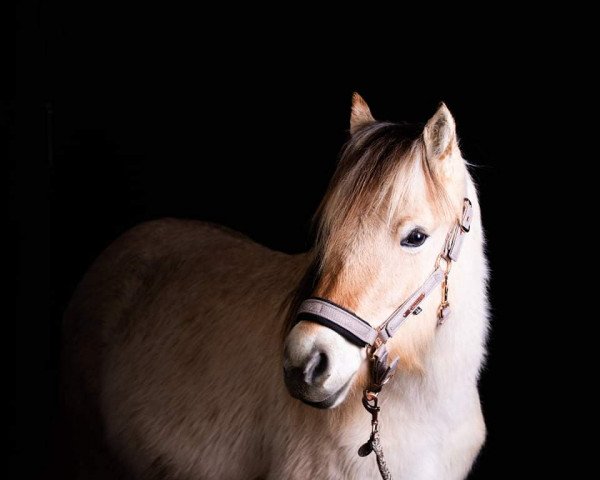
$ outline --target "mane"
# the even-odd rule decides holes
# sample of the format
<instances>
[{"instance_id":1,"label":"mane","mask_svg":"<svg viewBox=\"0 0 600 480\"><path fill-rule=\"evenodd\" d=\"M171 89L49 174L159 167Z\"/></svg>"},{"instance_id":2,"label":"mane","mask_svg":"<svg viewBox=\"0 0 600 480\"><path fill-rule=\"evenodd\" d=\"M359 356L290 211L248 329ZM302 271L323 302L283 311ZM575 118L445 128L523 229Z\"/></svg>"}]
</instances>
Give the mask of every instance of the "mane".
<instances>
[{"instance_id":1,"label":"mane","mask_svg":"<svg viewBox=\"0 0 600 480\"><path fill-rule=\"evenodd\" d=\"M295 313L303 300L309 297L317 282L323 261L335 241L335 233L354 226L369 214L376 212L389 225L406 198L410 198L419 175L424 175L428 196L436 212L444 219L450 218L454 215L451 201L442 183L434 174L426 160L425 146L422 137L423 125L406 123L372 122L358 129L343 147L337 167L315 216L316 238L312 261L299 284L290 294L282 305L286 312L283 333L285 337L295 323Z\"/></svg>"},{"instance_id":2,"label":"mane","mask_svg":"<svg viewBox=\"0 0 600 480\"><path fill-rule=\"evenodd\" d=\"M426 160L425 146L422 137L423 126L419 124L380 122L373 122L358 129L343 147L338 165L327 191L317 211L316 217L316 248L317 256L322 259L326 256L332 241L332 232L339 232L347 228L352 228L366 216L375 212L389 225L406 198L410 198L418 177L424 175L428 196L438 214L443 218L451 218L453 209L443 184L434 174Z\"/></svg>"}]
</instances>

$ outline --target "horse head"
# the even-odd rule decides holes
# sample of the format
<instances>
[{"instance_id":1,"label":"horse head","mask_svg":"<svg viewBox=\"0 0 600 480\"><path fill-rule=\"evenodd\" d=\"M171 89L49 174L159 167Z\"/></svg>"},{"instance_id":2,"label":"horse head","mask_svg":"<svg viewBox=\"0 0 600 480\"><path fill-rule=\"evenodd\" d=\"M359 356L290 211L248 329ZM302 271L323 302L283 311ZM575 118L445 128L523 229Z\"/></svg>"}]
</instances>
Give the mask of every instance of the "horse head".
<instances>
[{"instance_id":1,"label":"horse head","mask_svg":"<svg viewBox=\"0 0 600 480\"><path fill-rule=\"evenodd\" d=\"M425 126L375 121L365 101L354 93L350 125L351 137L343 149L334 175L318 211L318 230L314 253L315 263L310 296L323 299L367 321L373 329L382 324L431 273L449 232L460 216L468 177L466 164L459 149L454 119L443 103ZM353 388L365 388L365 350L334 330L316 322L301 320L290 325L284 344L284 379L291 395L314 407L331 408L341 404ZM388 344L389 355L399 359L399 368L405 372L420 372L423 368L423 357L438 325L438 308L442 294L436 291L422 302L422 313L407 320L398 334Z\"/></svg>"}]
</instances>

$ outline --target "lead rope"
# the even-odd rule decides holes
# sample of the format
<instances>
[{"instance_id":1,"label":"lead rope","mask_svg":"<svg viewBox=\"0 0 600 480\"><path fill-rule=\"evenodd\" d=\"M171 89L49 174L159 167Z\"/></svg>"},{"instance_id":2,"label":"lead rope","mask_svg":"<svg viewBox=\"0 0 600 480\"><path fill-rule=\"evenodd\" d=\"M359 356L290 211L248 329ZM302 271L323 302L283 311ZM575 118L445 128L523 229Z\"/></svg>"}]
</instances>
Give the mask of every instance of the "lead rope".
<instances>
[{"instance_id":1,"label":"lead rope","mask_svg":"<svg viewBox=\"0 0 600 480\"><path fill-rule=\"evenodd\" d=\"M384 345L382 345L373 352L369 351L371 366L371 382L368 388L364 390L362 401L364 407L372 415L371 424L372 430L369 440L359 448L358 452L359 456L364 457L368 456L371 452L375 452L378 468L383 480L392 480L391 474L387 465L380 440L378 418L380 410L378 403L378 395L384 384L388 382L392 377L399 359L395 359L389 366L387 363L388 352Z\"/></svg>"}]
</instances>

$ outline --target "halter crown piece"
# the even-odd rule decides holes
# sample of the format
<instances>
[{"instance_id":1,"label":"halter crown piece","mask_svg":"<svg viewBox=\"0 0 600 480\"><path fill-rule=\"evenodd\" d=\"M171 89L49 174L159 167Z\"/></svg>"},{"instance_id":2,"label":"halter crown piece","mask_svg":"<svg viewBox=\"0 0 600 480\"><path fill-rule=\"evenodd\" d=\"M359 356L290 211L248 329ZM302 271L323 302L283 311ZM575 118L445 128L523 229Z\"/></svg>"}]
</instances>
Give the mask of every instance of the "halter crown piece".
<instances>
[{"instance_id":1,"label":"halter crown piece","mask_svg":"<svg viewBox=\"0 0 600 480\"><path fill-rule=\"evenodd\" d=\"M311 297L301 303L295 321L312 321L328 327L360 347L366 347L371 366L369 387L364 391L362 403L372 416L372 432L369 441L359 448L359 456L366 456L375 451L380 472L383 480L391 480L391 475L385 461L380 443L378 425L378 416L380 409L377 395L394 374L398 362L397 358L388 365L386 344L411 315L418 315L423 309L419 306L437 286L442 286L442 300L438 309L438 325L443 324L451 312L448 300L448 279L452 262L457 262L465 235L469 232L473 214L472 202L466 197L463 202L462 216L449 231L442 251L437 258L434 270L419 288L408 297L378 328L374 328L356 314L324 298Z\"/></svg>"}]
</instances>

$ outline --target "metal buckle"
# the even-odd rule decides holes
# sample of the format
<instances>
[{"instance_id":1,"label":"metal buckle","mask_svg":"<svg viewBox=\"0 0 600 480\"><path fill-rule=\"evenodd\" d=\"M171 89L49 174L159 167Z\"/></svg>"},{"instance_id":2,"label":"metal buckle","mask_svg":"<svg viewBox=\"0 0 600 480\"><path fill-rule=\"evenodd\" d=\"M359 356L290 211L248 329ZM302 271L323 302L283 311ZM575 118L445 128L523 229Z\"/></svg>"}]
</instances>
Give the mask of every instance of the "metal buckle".
<instances>
[{"instance_id":1,"label":"metal buckle","mask_svg":"<svg viewBox=\"0 0 600 480\"><path fill-rule=\"evenodd\" d=\"M444 275L448 275L451 269L452 265L452 261L448 256L446 251L445 251L439 255L438 256L436 260L435 266L435 270L441 267L441 263L443 259L445 264L443 269Z\"/></svg>"},{"instance_id":2,"label":"metal buckle","mask_svg":"<svg viewBox=\"0 0 600 480\"><path fill-rule=\"evenodd\" d=\"M462 217L459 223L459 225L463 232L468 233L470 230L470 225L471 219L470 215L472 214L472 202L468 198L464 198L463 203L463 208Z\"/></svg>"}]
</instances>

